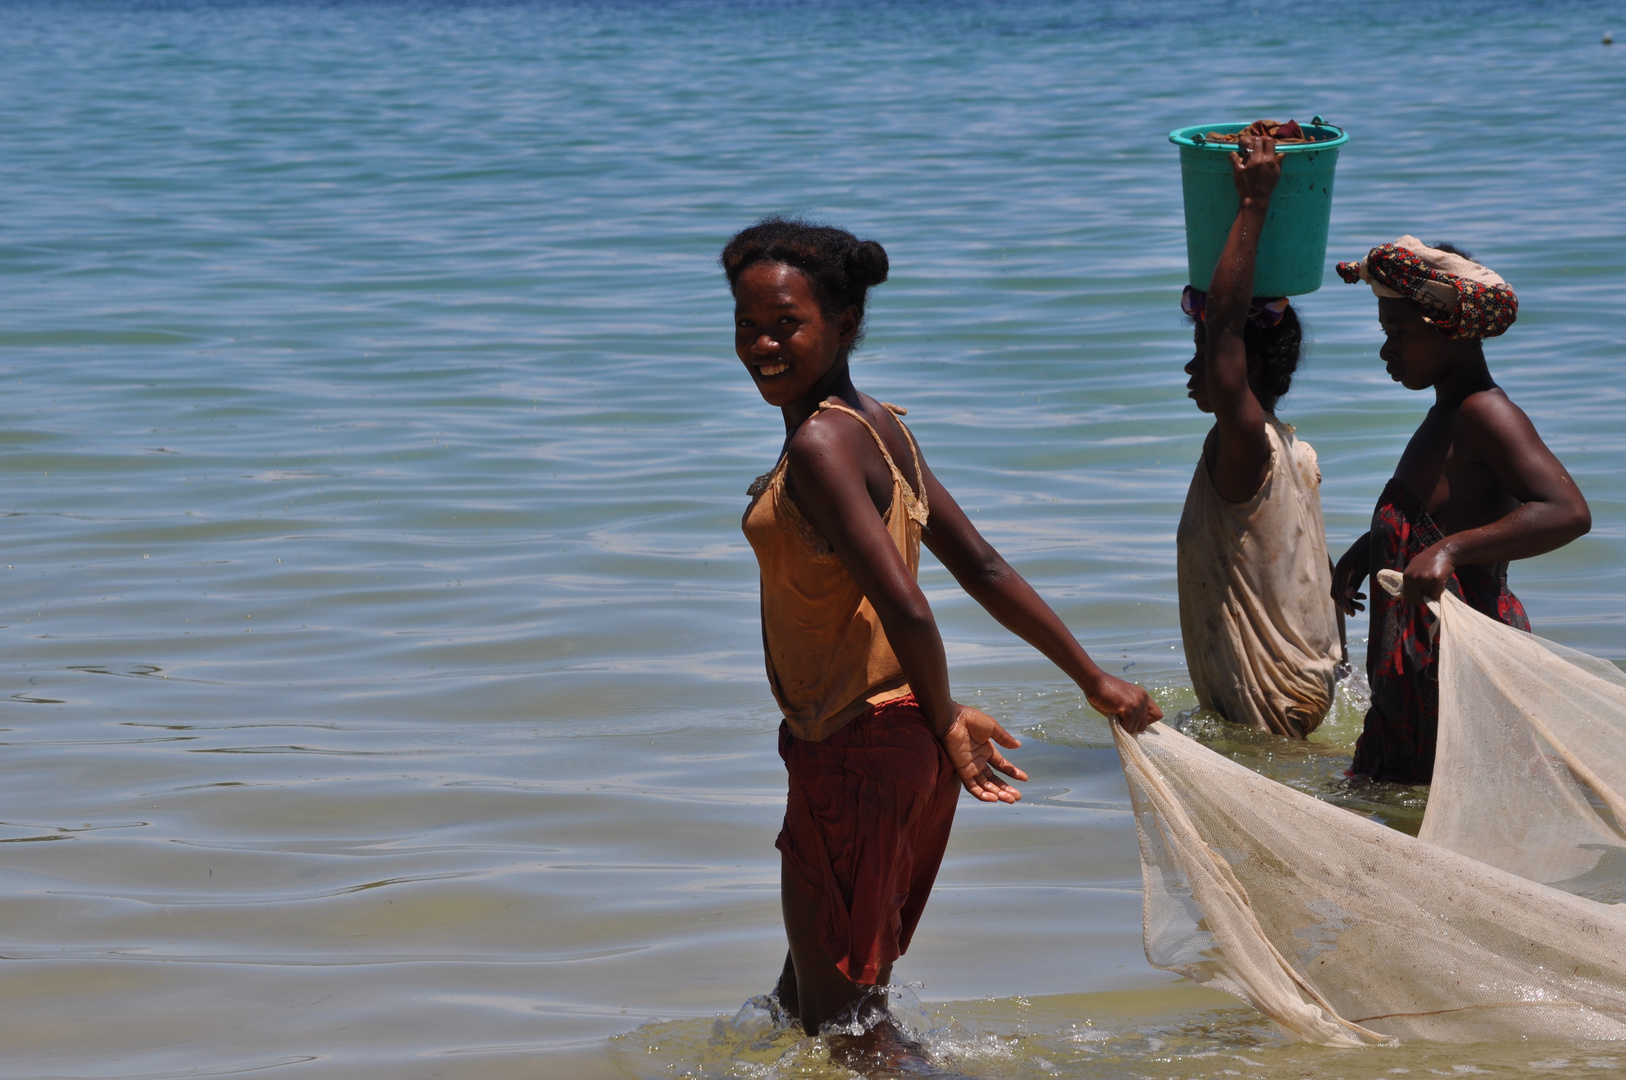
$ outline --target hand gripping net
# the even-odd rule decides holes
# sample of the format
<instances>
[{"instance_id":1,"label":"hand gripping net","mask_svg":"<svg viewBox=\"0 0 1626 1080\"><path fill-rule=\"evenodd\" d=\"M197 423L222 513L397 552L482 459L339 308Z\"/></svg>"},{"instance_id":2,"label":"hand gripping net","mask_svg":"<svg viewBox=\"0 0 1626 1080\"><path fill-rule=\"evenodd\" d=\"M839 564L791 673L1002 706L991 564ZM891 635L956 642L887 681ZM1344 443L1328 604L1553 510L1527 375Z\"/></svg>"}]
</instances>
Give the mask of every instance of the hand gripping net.
<instances>
[{"instance_id":1,"label":"hand gripping net","mask_svg":"<svg viewBox=\"0 0 1626 1080\"><path fill-rule=\"evenodd\" d=\"M1626 817L1626 677L1612 665L1492 621L1448 594L1435 606L1440 636L1440 729L1430 802L1419 840L1275 783L1160 724L1133 738L1112 725L1136 815L1144 876L1144 944L1149 962L1244 999L1301 1039L1339 1047L1408 1038L1463 1042L1506 1038L1626 1039L1626 910L1609 902L1626 897L1626 842L1616 822ZM1398 590L1398 575L1379 584Z\"/></svg>"}]
</instances>

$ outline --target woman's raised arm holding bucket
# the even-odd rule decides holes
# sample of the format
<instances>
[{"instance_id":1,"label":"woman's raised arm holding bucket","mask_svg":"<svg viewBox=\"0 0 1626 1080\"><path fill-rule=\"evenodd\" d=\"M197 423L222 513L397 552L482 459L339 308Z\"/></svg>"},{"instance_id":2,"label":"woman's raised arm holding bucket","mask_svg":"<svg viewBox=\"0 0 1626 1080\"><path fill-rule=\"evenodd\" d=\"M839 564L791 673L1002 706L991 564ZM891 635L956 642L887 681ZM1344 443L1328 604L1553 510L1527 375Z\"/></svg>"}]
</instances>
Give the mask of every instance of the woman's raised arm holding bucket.
<instances>
[{"instance_id":1,"label":"woman's raised arm holding bucket","mask_svg":"<svg viewBox=\"0 0 1626 1080\"><path fill-rule=\"evenodd\" d=\"M1202 410L1213 412L1217 424L1205 454L1214 486L1228 502L1244 502L1260 489L1268 474L1272 449L1266 433L1266 413L1274 409L1277 395L1258 383L1261 362L1247 353L1244 329L1254 303L1252 295L1255 264L1271 196L1280 178L1283 155L1276 153L1274 140L1267 136L1241 136L1242 155L1231 153L1233 176L1241 202L1220 257L1198 322L1201 352L1193 358L1193 394Z\"/></svg>"},{"instance_id":2,"label":"woman's raised arm holding bucket","mask_svg":"<svg viewBox=\"0 0 1626 1080\"><path fill-rule=\"evenodd\" d=\"M1320 478L1314 450L1274 414L1300 362L1301 326L1286 297L1253 296L1256 278L1282 284L1279 254L1260 257L1262 234L1296 223L1270 208L1284 159L1260 124L1240 135L1241 154L1229 152L1230 178L1239 199L1206 293L1188 285L1181 304L1192 324L1195 353L1186 366L1189 396L1216 420L1205 439L1177 532L1177 565L1181 626L1188 667L1199 703L1231 721L1302 739L1318 726L1329 709L1342 649L1330 595L1331 581L1319 495Z\"/></svg>"}]
</instances>

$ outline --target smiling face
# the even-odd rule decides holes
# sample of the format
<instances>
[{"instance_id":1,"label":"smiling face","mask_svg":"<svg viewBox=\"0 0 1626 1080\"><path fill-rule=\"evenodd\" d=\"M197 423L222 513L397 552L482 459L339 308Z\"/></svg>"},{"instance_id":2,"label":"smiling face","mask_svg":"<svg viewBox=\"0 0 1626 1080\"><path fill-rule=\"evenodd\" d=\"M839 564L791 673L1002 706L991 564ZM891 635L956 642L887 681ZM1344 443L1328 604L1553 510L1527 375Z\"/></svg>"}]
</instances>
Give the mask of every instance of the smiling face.
<instances>
[{"instance_id":1,"label":"smiling face","mask_svg":"<svg viewBox=\"0 0 1626 1080\"><path fill-rule=\"evenodd\" d=\"M1379 298L1379 320L1386 339L1379 353L1391 378L1411 390L1423 390L1434 386L1449 375L1456 363L1458 350L1446 335L1423 319L1423 309L1414 301L1402 298Z\"/></svg>"},{"instance_id":2,"label":"smiling face","mask_svg":"<svg viewBox=\"0 0 1626 1080\"><path fill-rule=\"evenodd\" d=\"M735 284L735 348L765 401L783 408L810 394L847 354L858 327L856 309L850 308L833 319L823 312L811 282L800 270L782 263L758 262L741 272Z\"/></svg>"}]
</instances>

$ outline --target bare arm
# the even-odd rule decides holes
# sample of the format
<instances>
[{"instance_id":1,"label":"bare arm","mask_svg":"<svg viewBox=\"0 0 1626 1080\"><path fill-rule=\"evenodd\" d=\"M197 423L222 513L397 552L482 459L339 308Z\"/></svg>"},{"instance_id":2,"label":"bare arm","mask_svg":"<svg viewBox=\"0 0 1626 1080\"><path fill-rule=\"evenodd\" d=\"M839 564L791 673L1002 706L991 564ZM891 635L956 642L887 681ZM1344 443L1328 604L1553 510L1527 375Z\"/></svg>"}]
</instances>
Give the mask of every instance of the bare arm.
<instances>
[{"instance_id":1,"label":"bare arm","mask_svg":"<svg viewBox=\"0 0 1626 1080\"><path fill-rule=\"evenodd\" d=\"M1455 424L1453 453L1463 454L1487 468L1501 486L1522 504L1504 516L1484 525L1451 534L1414 557L1405 569L1404 599L1412 603L1439 597L1448 578L1462 565L1493 564L1539 555L1559 548L1591 530L1590 508L1569 473L1543 442L1526 415L1498 389L1472 395L1462 404Z\"/></svg>"},{"instance_id":2,"label":"bare arm","mask_svg":"<svg viewBox=\"0 0 1626 1080\"><path fill-rule=\"evenodd\" d=\"M1229 502L1244 502L1258 491L1266 479L1270 454L1264 410L1251 389L1243 333L1251 301L1257 251L1272 193L1279 180L1283 155L1276 153L1274 139L1244 135L1240 143L1247 158L1231 153L1232 172L1241 202L1210 284L1205 313L1205 379L1218 430L1217 451L1211 474L1217 491Z\"/></svg>"},{"instance_id":3,"label":"bare arm","mask_svg":"<svg viewBox=\"0 0 1626 1080\"><path fill-rule=\"evenodd\" d=\"M1365 600L1365 594L1359 591L1368 576L1370 561L1370 533L1366 533L1357 539L1338 561L1333 570L1332 595L1335 604L1343 615L1350 616L1365 609L1360 601Z\"/></svg>"},{"instance_id":4,"label":"bare arm","mask_svg":"<svg viewBox=\"0 0 1626 1080\"><path fill-rule=\"evenodd\" d=\"M931 609L875 507L865 482L866 468L880 461L867 432L854 420L840 413L823 413L806 420L791 442L787 467L797 503L831 547L877 613L895 655L927 721L949 755L967 790L983 801L1017 802L1021 793L995 774L994 769L1024 781L1027 775L1006 760L997 748L1020 745L984 712L956 705L951 699L944 648Z\"/></svg>"},{"instance_id":5,"label":"bare arm","mask_svg":"<svg viewBox=\"0 0 1626 1080\"><path fill-rule=\"evenodd\" d=\"M1091 659L1056 613L980 534L957 503L922 460L931 514L923 540L967 592L1005 627L1036 648L1078 684L1093 708L1116 720L1132 735L1163 718L1160 710L1141 687L1105 673Z\"/></svg>"}]
</instances>

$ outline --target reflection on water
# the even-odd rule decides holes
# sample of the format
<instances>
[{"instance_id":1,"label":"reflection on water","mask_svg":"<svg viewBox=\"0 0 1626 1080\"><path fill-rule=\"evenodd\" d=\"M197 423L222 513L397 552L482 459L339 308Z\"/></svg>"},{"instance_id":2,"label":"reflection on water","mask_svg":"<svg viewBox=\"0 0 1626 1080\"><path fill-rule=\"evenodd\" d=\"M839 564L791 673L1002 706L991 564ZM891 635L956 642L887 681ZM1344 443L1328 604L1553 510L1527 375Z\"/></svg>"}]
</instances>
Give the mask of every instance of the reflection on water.
<instances>
[{"instance_id":1,"label":"reflection on water","mask_svg":"<svg viewBox=\"0 0 1626 1080\"><path fill-rule=\"evenodd\" d=\"M874 1068L861 1073L870 1077L971 1076L1002 1080L1156 1077L1177 1080L1241 1076L1301 1080L1308 1077L1373 1078L1411 1074L1502 1076L1611 1074L1620 1061L1611 1043L1588 1047L1573 1043L1486 1045L1465 1048L1419 1044L1350 1050L1308 1046L1291 1039L1258 1013L1226 995L1182 981L1157 988L1094 994L1000 997L924 1006L914 992L920 985L891 988L890 1006L897 1021L924 1045L941 1071ZM1217 715L1191 705L1189 689L1164 687L1155 693L1177 729L1278 782L1416 836L1426 807L1427 787L1375 783L1345 776L1370 698L1363 675L1357 672L1340 682L1330 716L1309 741L1300 742L1222 721ZM858 1075L834 1060L828 1037L809 1037L777 1015L769 998L752 998L731 1017L652 1022L611 1040L611 1057L626 1074L636 1078L721 1076L767 1080L783 1077L836 1080ZM1070 691L1029 689L986 702L1033 718L1022 732L1049 745L1096 749L1111 738L1101 717L1077 707ZM1065 791L1042 796L1051 805L1118 807L1116 801L1092 803Z\"/></svg>"},{"instance_id":2,"label":"reflection on water","mask_svg":"<svg viewBox=\"0 0 1626 1080\"><path fill-rule=\"evenodd\" d=\"M931 1007L922 1005L910 987L892 987L891 1006L901 1025L927 1048L934 1063L945 1070L992 1078L1123 1076L1137 1064L1172 1063L1191 1056L1214 1058L1216 1042L1238 1052L1285 1044L1268 1022L1220 994L1182 984L1153 993L990 999ZM761 998L751 1000L729 1019L648 1024L612 1041L612 1056L630 1076L641 1078L721 1076L768 1080L781 1077L837 1080L854 1074L833 1062L826 1037L806 1038L799 1028L777 1024ZM932 1075L900 1070L897 1076ZM885 1069L870 1075L893 1075Z\"/></svg>"},{"instance_id":3,"label":"reflection on water","mask_svg":"<svg viewBox=\"0 0 1626 1080\"><path fill-rule=\"evenodd\" d=\"M1280 738L1263 731L1230 724L1204 709L1181 713L1174 722L1182 732L1255 771L1306 794L1363 815L1414 837L1419 833L1427 803L1428 785L1407 785L1346 776L1370 700L1364 675L1356 672L1339 682L1332 710L1320 728L1304 742Z\"/></svg>"},{"instance_id":4,"label":"reflection on water","mask_svg":"<svg viewBox=\"0 0 1626 1080\"><path fill-rule=\"evenodd\" d=\"M1208 117L1324 114L1353 133L1339 166L1329 254L1345 259L1404 231L1468 243L1520 289L1520 324L1490 349L1493 368L1591 497L1598 526L1580 544L1515 568L1514 583L1542 634L1603 656L1626 655L1626 373L1616 359L1626 274L1626 181L1617 140L1552 134L1616 130L1626 52L1597 44L1613 0L1520 5L1195 5L1177 0L748 3L725 0L296 2L11 0L1 5L0 504L0 1076L164 1077L253 1071L320 1079L669 1076L710 1068L814 1069L817 1045L717 1018L770 985L784 956L774 844L786 790L760 651L756 565L738 530L746 484L772 464L784 432L731 359L728 298L714 257L726 235L760 213L804 210L885 242L894 276L874 297L858 384L904 406L937 475L1108 670L1151 685L1169 717L1195 709L1179 646L1172 537L1208 421L1185 398L1180 179L1166 131ZM1244 1009L1176 987L1143 959L1136 835L1108 730L1053 668L1002 631L927 557L921 571L961 694L1022 732L1027 798L1016 808L962 804L939 884L898 978L921 982L931 1038L969 1073L1185 1075L1252 1069L1500 1066L1493 1054L1339 1057L1282 1045ZM1425 403L1382 375L1371 295L1331 282L1298 303L1314 344L1282 413L1318 451L1333 550L1355 538ZM1342 782L1360 711L1349 701L1308 746L1274 742L1188 715L1187 729L1267 774L1400 828L1416 828L1418 794ZM1324 63L1285 63L1302 41L1337 41ZM1404 93L1379 93L1364 72L1405 71Z\"/></svg>"},{"instance_id":5,"label":"reflection on water","mask_svg":"<svg viewBox=\"0 0 1626 1080\"><path fill-rule=\"evenodd\" d=\"M913 1025L941 1067L988 1080L1124 1080L1128 1078L1195 1080L1246 1077L1262 1080L1376 1080L1402 1076L1577 1077L1617 1075L1626 1057L1615 1044L1537 1043L1480 1044L1469 1047L1420 1044L1337 1050L1286 1040L1268 1021L1222 994L1182 983L1162 990L955 1002L921 1008L907 990L893 996L900 1015ZM855 1074L831 1062L826 1042L777 1025L755 1000L732 1017L651 1023L611 1040L611 1056L626 1076L642 1080L698 1080L706 1076L744 1080L846 1080Z\"/></svg>"},{"instance_id":6,"label":"reflection on water","mask_svg":"<svg viewBox=\"0 0 1626 1080\"><path fill-rule=\"evenodd\" d=\"M1153 687L1152 692L1172 727L1257 772L1311 796L1356 812L1413 836L1418 834L1427 802L1427 786L1402 785L1346 776L1370 700L1364 675L1357 671L1338 683L1331 711L1321 726L1305 741L1282 738L1265 731L1226 722L1214 713L1196 706L1190 688L1178 686ZM1023 714L1040 716L1022 729L1032 736L1061 745L1110 748L1112 743L1104 721L1085 710L1068 713L1064 703L1071 699L1065 692L1047 698L1045 690L1032 691L995 702L993 708L1021 706Z\"/></svg>"}]
</instances>

